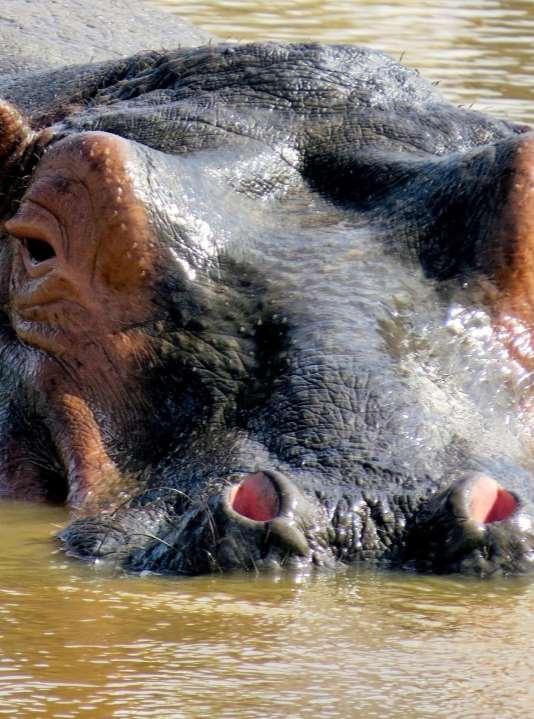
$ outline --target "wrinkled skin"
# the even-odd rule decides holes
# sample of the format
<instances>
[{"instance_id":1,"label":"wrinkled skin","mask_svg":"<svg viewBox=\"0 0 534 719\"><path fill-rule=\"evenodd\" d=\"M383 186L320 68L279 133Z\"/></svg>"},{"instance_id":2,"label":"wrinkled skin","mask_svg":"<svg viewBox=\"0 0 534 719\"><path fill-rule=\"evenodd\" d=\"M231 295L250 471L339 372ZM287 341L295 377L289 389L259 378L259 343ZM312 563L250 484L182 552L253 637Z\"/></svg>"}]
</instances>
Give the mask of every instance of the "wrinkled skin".
<instances>
[{"instance_id":1,"label":"wrinkled skin","mask_svg":"<svg viewBox=\"0 0 534 719\"><path fill-rule=\"evenodd\" d=\"M5 395L1 409L0 487L4 496L69 502L76 517L60 536L68 552L87 559L105 558L129 569L188 574L243 568L328 567L360 561L439 572L455 571L483 575L530 572L534 559L531 346L534 263L531 198L534 187L534 133L523 127L449 105L430 83L380 53L356 48L270 45L208 46L150 54L83 68L83 92L69 84L73 71L53 69L10 85L0 110L3 237L0 270L3 315L0 360Z\"/></svg>"}]
</instances>

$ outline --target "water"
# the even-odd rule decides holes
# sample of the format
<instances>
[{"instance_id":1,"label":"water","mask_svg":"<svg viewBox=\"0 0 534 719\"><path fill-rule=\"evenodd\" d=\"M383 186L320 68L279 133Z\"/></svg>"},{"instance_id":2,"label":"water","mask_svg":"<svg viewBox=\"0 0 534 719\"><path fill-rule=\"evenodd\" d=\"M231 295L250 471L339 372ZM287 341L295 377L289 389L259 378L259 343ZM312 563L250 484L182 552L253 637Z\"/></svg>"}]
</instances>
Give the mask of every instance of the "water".
<instances>
[{"instance_id":1,"label":"water","mask_svg":"<svg viewBox=\"0 0 534 719\"><path fill-rule=\"evenodd\" d=\"M184 580L153 577L113 576L103 570L70 561L56 551L50 537L66 519L65 510L21 504L0 504L1 581L0 596L0 716L111 719L217 717L226 718L409 717L532 717L533 688L534 585L522 578L492 582L355 571L304 579L231 576Z\"/></svg>"},{"instance_id":2,"label":"water","mask_svg":"<svg viewBox=\"0 0 534 719\"><path fill-rule=\"evenodd\" d=\"M65 509L6 502L0 505L0 717L20 718L167 719L218 717L229 719L351 717L453 718L532 717L534 709L534 583L519 578L489 582L360 571L300 579L232 576L186 580L112 575L107 570L70 561L58 549L52 537L69 518ZM531 50L534 4L526 1L407 2L367 3L351 0L272 0L267 4L242 1L177 3L160 1L224 38L355 42L382 48L436 80L450 99L518 120L534 121L531 84L534 56Z\"/></svg>"}]
</instances>

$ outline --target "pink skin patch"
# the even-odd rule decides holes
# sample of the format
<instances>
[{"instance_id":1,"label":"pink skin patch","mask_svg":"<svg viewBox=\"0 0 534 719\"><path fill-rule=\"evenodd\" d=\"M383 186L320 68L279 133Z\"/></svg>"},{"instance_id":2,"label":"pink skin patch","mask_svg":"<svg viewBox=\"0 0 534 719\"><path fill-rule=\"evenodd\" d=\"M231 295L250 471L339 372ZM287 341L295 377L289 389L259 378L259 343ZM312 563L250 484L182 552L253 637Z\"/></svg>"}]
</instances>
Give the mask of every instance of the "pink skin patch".
<instances>
[{"instance_id":1,"label":"pink skin patch","mask_svg":"<svg viewBox=\"0 0 534 719\"><path fill-rule=\"evenodd\" d=\"M280 500L274 484L271 479L262 472L248 475L242 482L232 488L230 496L230 503L234 511L243 516L256 521L268 521L277 517L280 511Z\"/></svg>"},{"instance_id":2,"label":"pink skin patch","mask_svg":"<svg viewBox=\"0 0 534 719\"><path fill-rule=\"evenodd\" d=\"M477 522L487 524L504 520L511 516L518 506L518 502L512 494L503 488L491 477L482 476L471 486L469 509L469 518Z\"/></svg>"}]
</instances>

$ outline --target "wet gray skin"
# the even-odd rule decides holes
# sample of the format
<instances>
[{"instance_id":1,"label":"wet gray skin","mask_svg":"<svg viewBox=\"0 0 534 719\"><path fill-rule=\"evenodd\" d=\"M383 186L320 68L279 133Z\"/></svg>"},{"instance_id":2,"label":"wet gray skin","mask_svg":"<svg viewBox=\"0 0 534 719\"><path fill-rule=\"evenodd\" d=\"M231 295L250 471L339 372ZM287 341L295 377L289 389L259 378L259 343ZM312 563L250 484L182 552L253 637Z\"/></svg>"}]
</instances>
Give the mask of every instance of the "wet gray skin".
<instances>
[{"instance_id":1,"label":"wet gray skin","mask_svg":"<svg viewBox=\"0 0 534 719\"><path fill-rule=\"evenodd\" d=\"M135 201L148 218L151 236L149 259L157 270L138 292L150 291L144 320L112 331L108 339L142 337L151 348L121 388L116 358L86 388L83 358L68 349L56 353L21 335L14 305L13 256L22 240L6 228L1 267L4 315L1 356L6 398L2 406L4 495L70 498L78 515L60 536L66 551L87 560L104 559L128 569L190 575L212 571L331 567L358 562L438 572L462 572L484 576L532 571L534 545L529 353L528 299L516 277L520 261L528 268L528 217L518 189L532 140L528 129L447 104L432 84L378 52L358 48L266 45L218 45L145 54L77 69L83 82L73 89L71 68L24 75L4 88L4 97L21 111L35 133L15 129L4 118L3 215L9 221L47 175L46 162L87 162L83 142L101 142L101 132L124 138ZM105 471L99 478L98 503L79 490L84 443L64 449L69 430L53 407L67 375L70 397L82 398L114 473L107 491ZM22 492L11 487L9 450L14 439L31 472ZM502 331L512 307L520 336ZM106 349L107 335L99 335L84 351ZM53 381L40 375L43 366L56 368ZM34 266L51 259L34 251ZM46 87L63 87L60 95L47 94ZM134 227L127 242L140 241Z\"/></svg>"}]
</instances>

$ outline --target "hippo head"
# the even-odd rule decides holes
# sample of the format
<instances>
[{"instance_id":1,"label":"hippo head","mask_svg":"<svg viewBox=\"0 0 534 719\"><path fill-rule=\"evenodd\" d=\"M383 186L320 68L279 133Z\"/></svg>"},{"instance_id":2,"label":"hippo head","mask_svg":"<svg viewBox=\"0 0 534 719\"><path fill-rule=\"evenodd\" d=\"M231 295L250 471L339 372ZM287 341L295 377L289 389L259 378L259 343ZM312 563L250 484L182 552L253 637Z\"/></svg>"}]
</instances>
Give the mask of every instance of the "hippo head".
<instances>
[{"instance_id":1,"label":"hippo head","mask_svg":"<svg viewBox=\"0 0 534 719\"><path fill-rule=\"evenodd\" d=\"M190 574L235 568L318 566L365 561L430 570L487 574L530 571L534 558L530 372L533 281L531 192L534 188L534 136L524 128L449 106L422 79L380 54L355 49L273 45L205 48L162 55L116 83L116 74L80 107L67 103L60 114L26 121L9 103L0 106L3 243L0 258L2 313L0 367L7 398L2 407L0 487L6 496L67 500L78 516L61 536L69 552L88 559L106 558L130 569ZM312 92L304 94L295 67L305 68Z\"/></svg>"}]
</instances>

